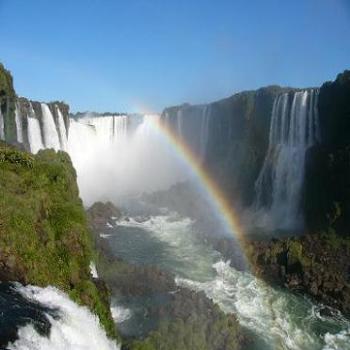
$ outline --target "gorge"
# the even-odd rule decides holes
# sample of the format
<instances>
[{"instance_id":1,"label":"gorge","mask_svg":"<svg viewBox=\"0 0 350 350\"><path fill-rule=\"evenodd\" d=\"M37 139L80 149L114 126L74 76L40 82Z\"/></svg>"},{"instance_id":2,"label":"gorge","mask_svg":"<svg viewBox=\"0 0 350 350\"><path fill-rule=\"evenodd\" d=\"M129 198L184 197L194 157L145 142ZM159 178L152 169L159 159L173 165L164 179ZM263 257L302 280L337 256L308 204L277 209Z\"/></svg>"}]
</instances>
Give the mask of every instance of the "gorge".
<instances>
[{"instance_id":1,"label":"gorge","mask_svg":"<svg viewBox=\"0 0 350 350\"><path fill-rule=\"evenodd\" d=\"M32 204L36 225L29 225L33 240L29 245L40 247L49 265L59 255L66 273L57 279L55 270L42 277L43 265L38 264L41 258L31 255L10 235L20 236L16 229L29 229L9 220L0 229L4 238L0 261L4 268L0 272L1 282L17 281L26 286L1 284L3 300L16 293L29 304L33 299L40 303L40 311L34 311L33 320L44 319L38 328L18 323L22 328L0 336L11 340L12 346L3 341L0 345L10 349L32 348L25 343L32 341L38 349L61 347L65 341L68 347L74 340L64 335L60 341L55 336L56 329L68 326L73 334L81 332L81 318L87 319L98 345L82 344L82 348L114 349L118 347L103 333L92 313L97 315L109 336L118 337L118 343L125 349L287 349L350 349L349 226L350 190L350 72L346 71L320 87L301 89L271 86L252 91L246 91L206 105L183 105L166 108L160 115L126 114L70 113L68 105L62 102L37 102L16 96L11 75L0 66L0 111L1 165L4 171L2 185L9 198L15 193L16 201L3 202L2 214L18 207L17 218L22 207L35 195L40 206ZM87 222L82 213L83 206L91 208L88 214L93 223L95 254L89 244ZM102 283L97 276L104 280L111 291L111 313ZM92 205L99 201L111 201L118 209ZM56 318L57 308L60 315L70 312L78 319ZM60 289L80 304L88 306L90 311L74 303L54 286ZM91 259L97 263L93 277L89 271ZM61 217L74 215L75 225ZM72 257L78 252L84 253L79 261ZM31 192L28 180L38 192ZM211 180L218 189L208 188ZM204 337L204 332L211 334L210 341ZM30 282L42 287L29 287ZM116 327L110 324L113 316ZM65 199L71 206L64 207ZM51 302L48 293L57 303Z\"/></svg>"}]
</instances>

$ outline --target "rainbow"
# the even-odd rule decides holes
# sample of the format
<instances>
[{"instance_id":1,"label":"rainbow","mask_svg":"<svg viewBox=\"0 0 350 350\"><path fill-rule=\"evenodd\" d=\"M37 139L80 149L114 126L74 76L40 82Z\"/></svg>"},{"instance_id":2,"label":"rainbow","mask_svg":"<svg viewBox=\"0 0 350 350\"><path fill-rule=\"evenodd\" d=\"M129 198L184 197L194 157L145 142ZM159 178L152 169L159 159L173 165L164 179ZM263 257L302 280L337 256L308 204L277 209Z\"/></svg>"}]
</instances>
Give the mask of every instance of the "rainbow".
<instances>
[{"instance_id":1,"label":"rainbow","mask_svg":"<svg viewBox=\"0 0 350 350\"><path fill-rule=\"evenodd\" d=\"M226 229L237 239L238 243L242 246L244 239L243 229L241 227L239 219L232 206L227 199L221 189L209 174L203 166L200 160L188 146L185 142L180 139L160 118L150 118L151 124L172 148L177 156L185 163L198 183L200 187L208 197L214 209L219 216Z\"/></svg>"}]
</instances>

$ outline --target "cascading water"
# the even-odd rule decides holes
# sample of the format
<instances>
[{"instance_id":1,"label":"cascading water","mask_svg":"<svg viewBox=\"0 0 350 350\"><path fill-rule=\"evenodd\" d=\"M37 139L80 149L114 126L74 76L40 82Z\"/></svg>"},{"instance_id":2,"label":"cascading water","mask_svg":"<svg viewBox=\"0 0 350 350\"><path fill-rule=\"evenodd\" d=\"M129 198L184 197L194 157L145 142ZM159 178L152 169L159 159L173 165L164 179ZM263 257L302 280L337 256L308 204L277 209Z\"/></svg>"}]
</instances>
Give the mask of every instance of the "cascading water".
<instances>
[{"instance_id":1,"label":"cascading water","mask_svg":"<svg viewBox=\"0 0 350 350\"><path fill-rule=\"evenodd\" d=\"M39 150L44 148L39 120L35 117L35 113L31 103L30 104L29 108L28 125L28 140L30 148L31 153L37 153Z\"/></svg>"},{"instance_id":2,"label":"cascading water","mask_svg":"<svg viewBox=\"0 0 350 350\"><path fill-rule=\"evenodd\" d=\"M175 114L167 111L163 114L163 120L166 125L177 134L177 136L181 141L185 142L192 151L196 154L198 158L204 162L205 160L209 138L209 129L211 113L211 105L197 105L199 106L184 105L177 109Z\"/></svg>"},{"instance_id":3,"label":"cascading water","mask_svg":"<svg viewBox=\"0 0 350 350\"><path fill-rule=\"evenodd\" d=\"M76 119L72 118L70 122L70 128L68 140L68 150L78 174L78 182L82 197L87 205L95 201L112 198L118 202L121 196L138 194L165 188L181 179L183 172L179 170L179 162L174 159L173 151L165 141L161 138L158 130L159 116L155 115L145 115L135 121L133 116L108 116L94 117L88 116ZM129 126L136 124L134 130L129 130ZM99 185L99 191L95 190L95 185Z\"/></svg>"},{"instance_id":4,"label":"cascading water","mask_svg":"<svg viewBox=\"0 0 350 350\"><path fill-rule=\"evenodd\" d=\"M16 102L15 111L15 119L16 125L17 141L20 143L24 142L23 141L23 131L22 120L22 116L20 112L19 104L17 103Z\"/></svg>"},{"instance_id":5,"label":"cascading water","mask_svg":"<svg viewBox=\"0 0 350 350\"><path fill-rule=\"evenodd\" d=\"M203 111L203 116L201 122L199 146L199 150L200 156L203 162L205 159L206 153L208 140L209 138L209 130L210 110L210 105L205 105Z\"/></svg>"},{"instance_id":6,"label":"cascading water","mask_svg":"<svg viewBox=\"0 0 350 350\"><path fill-rule=\"evenodd\" d=\"M67 140L68 142L66 126L65 125L63 116L58 106L55 106L57 112L58 118L58 124L59 136L61 147L62 150L67 151Z\"/></svg>"},{"instance_id":7,"label":"cascading water","mask_svg":"<svg viewBox=\"0 0 350 350\"><path fill-rule=\"evenodd\" d=\"M305 157L307 149L319 140L318 112L317 108L319 91L315 89L281 94L276 98L273 106L267 155L255 185L256 189L256 198L255 209L266 214L265 216L271 219L272 223L264 223L280 229L294 229L303 223L300 210L301 194L304 176L304 169Z\"/></svg>"},{"instance_id":8,"label":"cascading water","mask_svg":"<svg viewBox=\"0 0 350 350\"><path fill-rule=\"evenodd\" d=\"M43 103L41 105L42 112L43 132L44 142L45 148L52 148L58 151L61 147L59 137L53 115L52 114L48 105Z\"/></svg>"},{"instance_id":9,"label":"cascading water","mask_svg":"<svg viewBox=\"0 0 350 350\"><path fill-rule=\"evenodd\" d=\"M226 312L235 313L242 324L259 337L266 349L325 349L348 349L349 340L349 322L341 317L321 316L322 307L302 298L274 289L255 279L250 273L238 271L223 261L219 253L200 240L193 237L192 219L167 216L150 217L142 223L130 219L119 223L117 229L136 227L144 229L138 247L129 233L126 242L136 249L121 249L118 254L126 254L125 259L140 255L140 263L151 262L176 274L178 285L203 291ZM33 153L43 148L67 149L77 170L79 186L84 202L88 205L99 199L116 199L121 194L138 193L144 191L156 191L182 179L185 171L175 161L169 142L164 142L158 128L159 116L142 116L135 124L130 116L114 116L70 118L69 134L58 106L56 123L48 106L43 104L43 129L32 107L28 117L28 136L30 147ZM294 223L298 214L298 205L303 178L302 172L306 150L319 139L317 108L318 90L311 90L280 95L275 101L271 121L269 149L257 183L257 207L268 208L285 226L287 218ZM50 319L52 334L50 338L41 337L30 325L20 329L18 341L10 344L9 349L25 349L37 343L36 349L70 349L72 343L85 349L114 349L112 345L102 336L94 318L86 309L79 308L66 297L55 290L34 289L30 292L35 300L48 306L58 308L63 316L59 319ZM190 125L182 113L172 122L179 127L178 132L184 138L188 138L188 130L196 129L193 139L195 151L204 158L209 138L210 108L203 106L196 115L194 124ZM142 254L148 236L164 243L165 250L156 255L153 251ZM124 322L132 318L132 310L115 305L113 312L116 322ZM121 239L120 233L104 236L112 241ZM128 129L130 124L137 125L131 134ZM116 250L123 247L121 241L117 241ZM92 274L98 276L92 264ZM271 192L270 199L264 192ZM88 328L89 335L83 336Z\"/></svg>"},{"instance_id":10,"label":"cascading water","mask_svg":"<svg viewBox=\"0 0 350 350\"><path fill-rule=\"evenodd\" d=\"M90 350L118 350L119 348L113 341L108 339L104 331L101 327L98 318L91 313L86 307L79 306L72 301L67 295L53 287L42 288L31 286L24 287L16 283L14 286L2 286L0 293L0 303L2 307L2 326L12 327L16 330L17 336L16 340L5 341L9 338L13 338L13 332L0 333L4 338L0 338L0 344L8 342L6 349L13 350L74 350L79 349Z\"/></svg>"}]
</instances>

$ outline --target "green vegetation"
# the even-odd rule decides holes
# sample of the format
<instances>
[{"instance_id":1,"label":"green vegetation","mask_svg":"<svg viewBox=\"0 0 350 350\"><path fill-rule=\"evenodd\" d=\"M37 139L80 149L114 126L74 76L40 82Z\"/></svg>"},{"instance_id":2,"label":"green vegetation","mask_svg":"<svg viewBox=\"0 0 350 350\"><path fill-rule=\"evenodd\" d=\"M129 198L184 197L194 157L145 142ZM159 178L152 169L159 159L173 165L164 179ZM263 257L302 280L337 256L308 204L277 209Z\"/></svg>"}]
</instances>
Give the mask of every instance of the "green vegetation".
<instances>
[{"instance_id":1,"label":"green vegetation","mask_svg":"<svg viewBox=\"0 0 350 350\"><path fill-rule=\"evenodd\" d=\"M143 341L136 341L127 348L133 350L156 350L160 349L167 350L182 350L186 349L197 350L211 350L216 349L235 350L244 348L244 339L239 328L237 320L232 316L225 316L215 304L215 307L210 315L210 319L204 312L190 315L186 319L178 318L171 320L166 319L162 321L158 330L153 332Z\"/></svg>"},{"instance_id":2,"label":"green vegetation","mask_svg":"<svg viewBox=\"0 0 350 350\"><path fill-rule=\"evenodd\" d=\"M149 318L156 321L153 326L153 330L144 334L136 339L124 335L123 350L183 350L187 349L196 350L236 350L245 348L249 338L238 322L234 315L227 315L203 293L190 290L176 286L173 275L160 270L153 266L133 265L121 260L112 257L108 246L103 246L101 239L97 241L97 245L103 252L97 262L97 266L99 273L111 289L113 294L128 298L143 297L149 301L163 299L162 303L151 303L148 307L146 312Z\"/></svg>"},{"instance_id":3,"label":"green vegetation","mask_svg":"<svg viewBox=\"0 0 350 350\"><path fill-rule=\"evenodd\" d=\"M15 102L16 94L13 85L13 80L10 72L6 70L0 62L0 110L4 117L4 125L5 137L8 142L12 142L16 141L16 136L15 113Z\"/></svg>"},{"instance_id":4,"label":"green vegetation","mask_svg":"<svg viewBox=\"0 0 350 350\"><path fill-rule=\"evenodd\" d=\"M42 286L53 285L65 291L79 304L86 305L98 315L109 336L115 336L115 328L111 317L107 298L102 296L98 284L93 282L90 275L89 265L93 257L92 241L85 214L79 195L76 179L76 174L69 157L66 153L49 150L40 151L36 156L18 150L3 143L0 143L0 248L0 280L13 280Z\"/></svg>"}]
</instances>

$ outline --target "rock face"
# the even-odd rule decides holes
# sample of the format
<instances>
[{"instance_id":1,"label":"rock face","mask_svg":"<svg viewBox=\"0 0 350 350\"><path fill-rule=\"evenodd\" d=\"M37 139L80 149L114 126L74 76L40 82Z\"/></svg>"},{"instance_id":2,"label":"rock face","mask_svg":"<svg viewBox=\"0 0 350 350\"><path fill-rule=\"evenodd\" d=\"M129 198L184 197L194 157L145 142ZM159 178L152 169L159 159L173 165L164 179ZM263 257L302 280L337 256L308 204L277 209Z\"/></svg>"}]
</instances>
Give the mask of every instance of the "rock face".
<instances>
[{"instance_id":1,"label":"rock face","mask_svg":"<svg viewBox=\"0 0 350 350\"><path fill-rule=\"evenodd\" d=\"M113 203L109 202L104 203L102 202L95 202L87 211L88 219L93 230L97 232L102 229L108 224L114 226L116 220L120 219L122 215L121 212Z\"/></svg>"},{"instance_id":2,"label":"rock face","mask_svg":"<svg viewBox=\"0 0 350 350\"><path fill-rule=\"evenodd\" d=\"M297 238L292 238L281 240L273 240L269 242L263 241L248 242L247 246L253 269L257 275L270 282L279 284L295 291L306 293L325 304L337 308L350 316L350 240L341 238L334 233L330 232L326 234L308 235Z\"/></svg>"},{"instance_id":3,"label":"rock face","mask_svg":"<svg viewBox=\"0 0 350 350\"><path fill-rule=\"evenodd\" d=\"M15 122L15 106L16 94L13 85L13 80L10 72L6 70L2 64L0 64L0 139L5 139L9 142L13 143L17 141L16 127Z\"/></svg>"},{"instance_id":4,"label":"rock face","mask_svg":"<svg viewBox=\"0 0 350 350\"><path fill-rule=\"evenodd\" d=\"M320 88L319 105L319 112L322 143L311 148L307 154L305 173L304 198L304 210L306 227L308 231L315 232L328 229L330 224L339 235L350 235L350 71L346 71L339 75L335 81L326 83Z\"/></svg>"},{"instance_id":5,"label":"rock face","mask_svg":"<svg viewBox=\"0 0 350 350\"><path fill-rule=\"evenodd\" d=\"M21 151L0 141L0 238L0 281L17 281L23 284L32 284L40 286L53 285L67 292L71 298L81 304L87 305L99 318L109 335L115 335L114 325L110 313L109 306L101 285L91 278L89 266L94 257L91 235L82 203L80 199L76 179L76 174L69 157L66 153L49 150L41 151L36 155Z\"/></svg>"},{"instance_id":6,"label":"rock face","mask_svg":"<svg viewBox=\"0 0 350 350\"><path fill-rule=\"evenodd\" d=\"M31 137L37 138L36 143L39 143L48 148L53 144L48 140L45 144L45 135L43 135L44 128L47 128L43 116L43 105L47 106L49 111L52 115L54 126L57 130L60 140L60 149L65 149L64 144L67 140L62 140L62 135L68 136L69 126L69 106L63 102L57 101L46 103L32 101L22 97L17 97L14 88L11 74L0 64L0 139L14 145L21 147L26 150L36 152L38 149L31 149L30 142ZM34 135L28 118L37 120L39 133Z\"/></svg>"},{"instance_id":7,"label":"rock face","mask_svg":"<svg viewBox=\"0 0 350 350\"><path fill-rule=\"evenodd\" d=\"M293 90L274 86L253 91L249 91L236 94L228 98L202 106L194 106L186 104L181 106L168 108L164 110L162 117L166 124L177 133L202 160L208 170L231 198L235 198L235 205L240 203L244 206L248 206L253 203L255 193L254 184L264 161L268 146L271 115L274 100L278 94Z\"/></svg>"}]
</instances>

